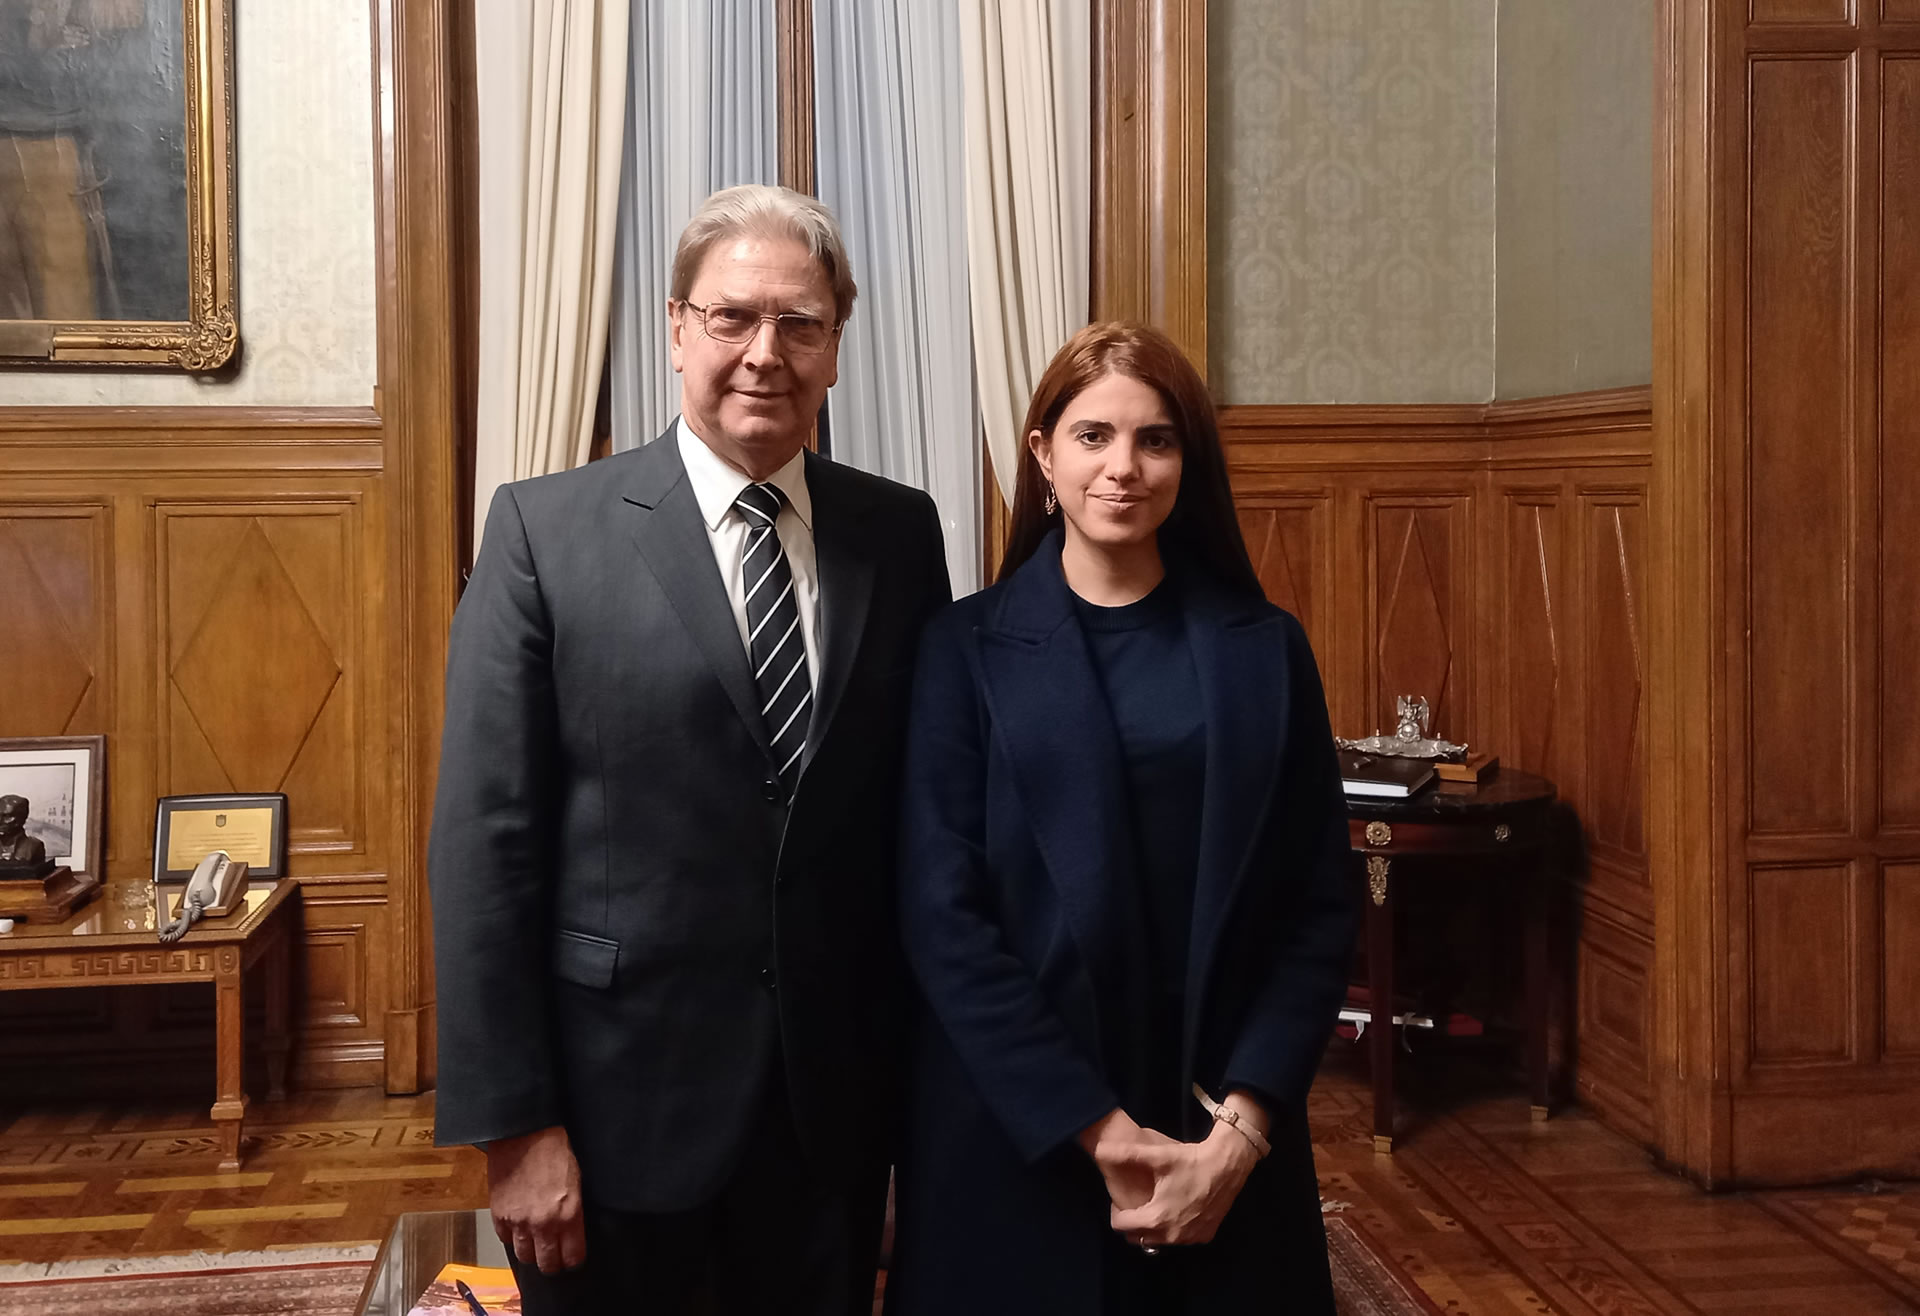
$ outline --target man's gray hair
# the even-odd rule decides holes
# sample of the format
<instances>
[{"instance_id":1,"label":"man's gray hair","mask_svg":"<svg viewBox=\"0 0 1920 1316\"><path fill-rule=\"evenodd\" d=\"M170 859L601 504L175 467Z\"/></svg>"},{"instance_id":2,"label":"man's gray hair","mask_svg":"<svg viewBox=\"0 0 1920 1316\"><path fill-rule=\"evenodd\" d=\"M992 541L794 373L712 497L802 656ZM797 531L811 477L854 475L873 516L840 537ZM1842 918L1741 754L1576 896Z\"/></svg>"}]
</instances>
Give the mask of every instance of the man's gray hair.
<instances>
[{"instance_id":1,"label":"man's gray hair","mask_svg":"<svg viewBox=\"0 0 1920 1316\"><path fill-rule=\"evenodd\" d=\"M686 301L707 253L722 240L744 236L795 240L805 247L827 276L835 301L835 323L844 323L850 315L857 291L839 228L831 212L817 199L783 187L749 183L713 192L691 219L680 236L673 264L670 296L676 301Z\"/></svg>"}]
</instances>

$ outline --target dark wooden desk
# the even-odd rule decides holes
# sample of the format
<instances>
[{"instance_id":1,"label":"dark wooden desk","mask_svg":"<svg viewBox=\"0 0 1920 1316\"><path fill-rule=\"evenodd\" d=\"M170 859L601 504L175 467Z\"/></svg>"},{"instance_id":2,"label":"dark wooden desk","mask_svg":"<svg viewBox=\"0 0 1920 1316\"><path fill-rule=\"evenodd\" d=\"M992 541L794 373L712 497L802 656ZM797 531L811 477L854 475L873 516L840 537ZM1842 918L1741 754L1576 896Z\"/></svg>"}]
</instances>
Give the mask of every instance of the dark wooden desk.
<instances>
[{"instance_id":1,"label":"dark wooden desk","mask_svg":"<svg viewBox=\"0 0 1920 1316\"><path fill-rule=\"evenodd\" d=\"M1533 1117L1547 1119L1553 1099L1548 1050L1552 990L1551 941L1552 880L1546 864L1556 788L1543 777L1502 769L1478 785L1439 783L1405 799L1347 798L1351 847L1360 861L1366 886L1365 926L1375 1150L1390 1153L1394 1135L1394 928L1396 883L1410 874L1421 880L1472 879L1493 869L1523 873L1526 891L1525 954L1528 1071Z\"/></svg>"},{"instance_id":2,"label":"dark wooden desk","mask_svg":"<svg viewBox=\"0 0 1920 1316\"><path fill-rule=\"evenodd\" d=\"M149 880L111 880L93 901L60 923L17 923L11 933L0 933L0 990L149 985L189 982L212 983L216 1005L216 1099L210 1115L220 1131L223 1172L240 1169L242 1129L248 1101L244 1088L244 992L246 971L260 963L266 998L266 1046L271 1099L283 1097L289 1043L292 933L297 922L298 886L289 880L252 883L241 908L225 916L202 920L178 942L163 945L156 940L157 901L164 898L170 908L185 888L177 884L156 889Z\"/></svg>"}]
</instances>

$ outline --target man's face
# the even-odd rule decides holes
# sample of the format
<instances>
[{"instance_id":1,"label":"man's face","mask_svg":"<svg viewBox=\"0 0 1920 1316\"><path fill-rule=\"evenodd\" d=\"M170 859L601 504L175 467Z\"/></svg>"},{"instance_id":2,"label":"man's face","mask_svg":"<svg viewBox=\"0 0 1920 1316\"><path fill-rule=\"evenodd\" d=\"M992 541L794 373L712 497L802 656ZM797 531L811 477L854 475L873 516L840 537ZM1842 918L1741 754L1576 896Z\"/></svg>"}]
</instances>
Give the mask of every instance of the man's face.
<instances>
[{"instance_id":1,"label":"man's face","mask_svg":"<svg viewBox=\"0 0 1920 1316\"><path fill-rule=\"evenodd\" d=\"M24 829L27 813L26 806L10 802L5 805L0 805L0 836L10 837Z\"/></svg>"},{"instance_id":2,"label":"man's face","mask_svg":"<svg viewBox=\"0 0 1920 1316\"><path fill-rule=\"evenodd\" d=\"M755 480L764 479L789 461L805 444L827 392L837 378L837 329L818 352L801 352L770 319L757 323L744 343L722 342L709 333L701 315L685 303L669 303L672 361L683 380L682 410L690 426L721 458ZM799 241L749 235L723 240L710 249L691 288L687 302L704 308L729 307L769 316L801 315L832 325L836 317L831 286L823 270Z\"/></svg>"}]
</instances>

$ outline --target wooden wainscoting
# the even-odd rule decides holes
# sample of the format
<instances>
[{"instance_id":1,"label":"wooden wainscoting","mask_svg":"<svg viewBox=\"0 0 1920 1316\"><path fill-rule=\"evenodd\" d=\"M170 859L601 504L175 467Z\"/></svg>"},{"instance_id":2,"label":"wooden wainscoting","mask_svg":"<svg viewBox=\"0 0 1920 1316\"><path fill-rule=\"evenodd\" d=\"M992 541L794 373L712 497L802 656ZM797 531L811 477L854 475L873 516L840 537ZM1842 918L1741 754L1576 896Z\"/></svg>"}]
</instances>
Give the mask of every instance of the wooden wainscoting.
<instances>
[{"instance_id":1,"label":"wooden wainscoting","mask_svg":"<svg viewBox=\"0 0 1920 1316\"><path fill-rule=\"evenodd\" d=\"M304 943L297 972L306 1004L294 1058L298 1080L317 1085L380 1084L407 1093L431 1084L432 993L424 879L425 833L437 754L445 638L457 584L454 276L460 235L450 222L449 3L375 3L376 142L378 384L366 408L220 406L220 381L207 382L207 407L0 407L0 672L0 737L104 733L107 747L107 872L124 878L150 874L155 798L177 793L283 791L289 796L290 872L303 885ZM205 994L102 991L8 992L0 1000L10 1088L69 1091L81 1070L109 1070L140 1086L207 1071L181 1054L212 1049Z\"/></svg>"},{"instance_id":2,"label":"wooden wainscoting","mask_svg":"<svg viewBox=\"0 0 1920 1316\"><path fill-rule=\"evenodd\" d=\"M1234 407L1221 415L1243 529L1268 595L1301 618L1321 663L1334 725L1341 735L1361 735L1392 725L1395 695L1420 694L1429 701L1439 733L1493 749L1506 764L1553 778L1582 823L1586 858L1575 880L1578 913L1577 1084L1581 1097L1618 1128L1643 1141L1652 1139L1651 1082L1653 918L1643 817L1644 731L1644 579L1651 438L1649 390L1631 389L1477 406Z\"/></svg>"}]
</instances>

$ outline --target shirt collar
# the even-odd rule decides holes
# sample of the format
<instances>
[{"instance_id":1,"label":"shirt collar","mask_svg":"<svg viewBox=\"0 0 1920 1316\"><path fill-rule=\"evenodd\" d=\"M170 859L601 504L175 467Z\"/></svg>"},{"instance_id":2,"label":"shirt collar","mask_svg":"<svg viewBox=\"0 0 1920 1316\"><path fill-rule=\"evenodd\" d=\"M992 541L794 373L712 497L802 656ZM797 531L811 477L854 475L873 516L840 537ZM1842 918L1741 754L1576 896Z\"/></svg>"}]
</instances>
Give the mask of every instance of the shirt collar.
<instances>
[{"instance_id":1,"label":"shirt collar","mask_svg":"<svg viewBox=\"0 0 1920 1316\"><path fill-rule=\"evenodd\" d=\"M723 460L696 434L682 415L677 422L677 439L681 458L705 524L710 532L717 532L733 508L740 494L752 481L744 474ZM803 449L764 481L778 487L809 533L812 529L812 507L805 472L805 453Z\"/></svg>"}]
</instances>

